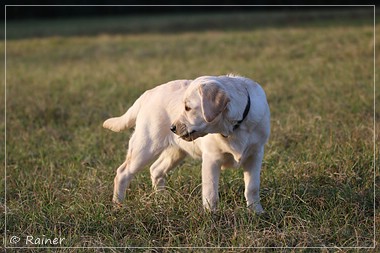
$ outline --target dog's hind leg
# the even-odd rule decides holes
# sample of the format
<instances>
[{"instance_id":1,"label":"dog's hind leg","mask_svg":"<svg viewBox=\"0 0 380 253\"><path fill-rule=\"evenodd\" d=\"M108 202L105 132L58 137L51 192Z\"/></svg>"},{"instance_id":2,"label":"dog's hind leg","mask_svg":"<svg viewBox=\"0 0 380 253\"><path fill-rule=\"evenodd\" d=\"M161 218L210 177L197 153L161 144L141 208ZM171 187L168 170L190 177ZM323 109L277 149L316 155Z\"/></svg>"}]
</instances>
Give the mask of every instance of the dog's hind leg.
<instances>
[{"instance_id":1,"label":"dog's hind leg","mask_svg":"<svg viewBox=\"0 0 380 253\"><path fill-rule=\"evenodd\" d=\"M131 181L136 173L142 169L158 155L162 151L157 146L152 144L150 139L141 138L141 133L135 132L132 136L129 142L129 147L126 159L124 163L117 169L117 173L114 179L114 185L113 202L119 204L124 200L127 188L128 188ZM156 147L155 150L151 147ZM144 139L144 141L140 140Z\"/></svg>"},{"instance_id":2,"label":"dog's hind leg","mask_svg":"<svg viewBox=\"0 0 380 253\"><path fill-rule=\"evenodd\" d=\"M168 172L172 169L176 167L184 158L186 155L184 152L177 148L173 147L168 148L162 152L158 159L151 165L150 169L152 184L155 190L162 190L165 186L165 177Z\"/></svg>"}]
</instances>

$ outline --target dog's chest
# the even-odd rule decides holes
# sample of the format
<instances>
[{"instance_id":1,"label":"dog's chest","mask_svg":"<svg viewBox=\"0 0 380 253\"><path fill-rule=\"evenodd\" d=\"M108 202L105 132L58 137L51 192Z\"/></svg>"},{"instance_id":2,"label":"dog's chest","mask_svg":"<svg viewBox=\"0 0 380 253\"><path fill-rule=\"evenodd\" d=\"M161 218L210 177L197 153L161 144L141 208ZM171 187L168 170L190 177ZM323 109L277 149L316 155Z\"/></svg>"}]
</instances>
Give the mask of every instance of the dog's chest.
<instances>
[{"instance_id":1,"label":"dog's chest","mask_svg":"<svg viewBox=\"0 0 380 253\"><path fill-rule=\"evenodd\" d=\"M221 164L222 168L236 168L240 167L245 161L251 150L251 146L247 138L239 139L241 140L231 137L224 137L218 134L213 135L213 140L210 139L210 142L207 143L208 148L212 150L215 155L215 159L219 160Z\"/></svg>"},{"instance_id":2,"label":"dog's chest","mask_svg":"<svg viewBox=\"0 0 380 253\"><path fill-rule=\"evenodd\" d=\"M242 165L245 161L252 151L252 145L248 145L249 141L248 142L247 138L236 141L238 140L225 139L223 143L223 145L221 145L221 151L223 155L222 160L222 167L225 168L232 168L230 167L237 168L242 166Z\"/></svg>"},{"instance_id":3,"label":"dog's chest","mask_svg":"<svg viewBox=\"0 0 380 253\"><path fill-rule=\"evenodd\" d=\"M251 146L246 144L250 142L246 139L240 140L226 139L218 134L213 135L208 137L210 138L205 137L197 139L193 142L188 142L181 140L179 140L178 144L182 150L184 150L187 154L196 159L202 159L202 153L205 152L215 154L214 158L220 162L223 168L236 168L241 167L245 160L249 155L251 151Z\"/></svg>"},{"instance_id":4,"label":"dog's chest","mask_svg":"<svg viewBox=\"0 0 380 253\"><path fill-rule=\"evenodd\" d=\"M179 139L179 143L178 144L183 151L184 151L190 156L195 159L201 159L202 157L202 151L198 142L198 140L191 142L187 142Z\"/></svg>"},{"instance_id":5,"label":"dog's chest","mask_svg":"<svg viewBox=\"0 0 380 253\"><path fill-rule=\"evenodd\" d=\"M223 153L222 163L222 167L225 168L237 168L241 166L244 161L244 152L239 151L230 149L231 150L225 150L228 151Z\"/></svg>"}]
</instances>

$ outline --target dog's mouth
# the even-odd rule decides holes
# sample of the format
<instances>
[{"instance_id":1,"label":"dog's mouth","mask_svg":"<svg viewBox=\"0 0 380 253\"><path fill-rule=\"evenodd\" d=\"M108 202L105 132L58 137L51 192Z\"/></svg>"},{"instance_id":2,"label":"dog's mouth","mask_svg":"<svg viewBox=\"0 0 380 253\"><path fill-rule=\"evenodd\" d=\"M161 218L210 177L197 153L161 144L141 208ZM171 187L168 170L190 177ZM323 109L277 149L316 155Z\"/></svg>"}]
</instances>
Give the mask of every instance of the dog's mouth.
<instances>
[{"instance_id":1,"label":"dog's mouth","mask_svg":"<svg viewBox=\"0 0 380 253\"><path fill-rule=\"evenodd\" d=\"M188 141L192 141L196 138L194 138L194 134L197 132L193 130L194 131L188 132L187 132L179 137L182 139Z\"/></svg>"},{"instance_id":2,"label":"dog's mouth","mask_svg":"<svg viewBox=\"0 0 380 253\"><path fill-rule=\"evenodd\" d=\"M193 141L198 138L201 137L205 136L207 134L199 132L198 132L194 130L190 132L187 132L184 134L180 136L180 138L186 141Z\"/></svg>"}]
</instances>

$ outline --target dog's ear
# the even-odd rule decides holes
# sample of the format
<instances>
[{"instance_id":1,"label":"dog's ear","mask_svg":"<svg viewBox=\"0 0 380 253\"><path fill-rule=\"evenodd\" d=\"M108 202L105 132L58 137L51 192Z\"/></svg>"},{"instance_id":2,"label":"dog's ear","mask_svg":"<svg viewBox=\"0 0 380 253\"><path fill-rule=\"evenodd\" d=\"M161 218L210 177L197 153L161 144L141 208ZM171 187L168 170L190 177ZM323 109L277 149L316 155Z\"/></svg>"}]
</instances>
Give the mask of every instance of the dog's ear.
<instances>
[{"instance_id":1,"label":"dog's ear","mask_svg":"<svg viewBox=\"0 0 380 253\"><path fill-rule=\"evenodd\" d=\"M207 122L211 122L221 113L225 110L227 105L230 100L225 91L218 85L214 83L210 83L206 84L200 84L199 91L201 99L201 103L202 113L204 118Z\"/></svg>"}]
</instances>

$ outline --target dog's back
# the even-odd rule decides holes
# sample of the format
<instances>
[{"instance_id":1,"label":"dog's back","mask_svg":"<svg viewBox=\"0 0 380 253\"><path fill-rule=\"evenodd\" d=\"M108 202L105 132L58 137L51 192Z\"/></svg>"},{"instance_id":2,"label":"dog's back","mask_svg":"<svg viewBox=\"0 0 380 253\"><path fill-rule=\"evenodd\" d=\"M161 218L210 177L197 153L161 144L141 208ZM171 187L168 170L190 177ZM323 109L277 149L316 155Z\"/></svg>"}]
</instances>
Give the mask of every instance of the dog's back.
<instances>
[{"instance_id":1,"label":"dog's back","mask_svg":"<svg viewBox=\"0 0 380 253\"><path fill-rule=\"evenodd\" d=\"M126 113L121 116L108 119L103 123L103 127L111 130L115 132L119 132L131 128L135 126L138 118L146 124L149 122L158 118L158 121L153 121L156 124L163 121L165 117L170 116L165 112L168 110L174 111L178 110L178 100L182 99L183 94L191 80L176 80L158 86L143 93L127 111ZM169 130L170 122L168 128Z\"/></svg>"}]
</instances>

